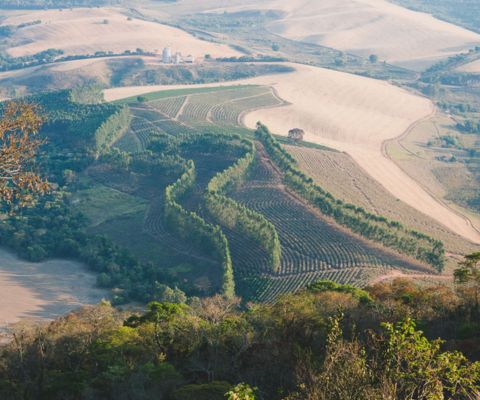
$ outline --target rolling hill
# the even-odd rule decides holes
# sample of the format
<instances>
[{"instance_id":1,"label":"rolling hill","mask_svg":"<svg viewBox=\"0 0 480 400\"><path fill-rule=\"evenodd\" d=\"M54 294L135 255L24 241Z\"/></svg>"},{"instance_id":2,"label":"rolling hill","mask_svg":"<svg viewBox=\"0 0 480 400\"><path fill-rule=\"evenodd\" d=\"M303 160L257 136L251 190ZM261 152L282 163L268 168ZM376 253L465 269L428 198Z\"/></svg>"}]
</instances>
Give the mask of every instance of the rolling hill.
<instances>
[{"instance_id":1,"label":"rolling hill","mask_svg":"<svg viewBox=\"0 0 480 400\"><path fill-rule=\"evenodd\" d=\"M137 47L150 52L161 51L165 47L171 46L173 51L181 51L184 55L191 54L198 58L208 54L218 57L239 55L238 52L224 45L203 41L179 29L169 26L127 17L126 13L122 9L110 8L80 9L36 11L5 11L7 18L2 21L2 25L8 25L17 26L35 21L41 21L39 23L16 29L5 45L8 54L13 57L32 55L53 48L63 51L65 55L78 55L93 54L99 51L109 51L120 53L126 50L134 51Z\"/></svg>"}]
</instances>

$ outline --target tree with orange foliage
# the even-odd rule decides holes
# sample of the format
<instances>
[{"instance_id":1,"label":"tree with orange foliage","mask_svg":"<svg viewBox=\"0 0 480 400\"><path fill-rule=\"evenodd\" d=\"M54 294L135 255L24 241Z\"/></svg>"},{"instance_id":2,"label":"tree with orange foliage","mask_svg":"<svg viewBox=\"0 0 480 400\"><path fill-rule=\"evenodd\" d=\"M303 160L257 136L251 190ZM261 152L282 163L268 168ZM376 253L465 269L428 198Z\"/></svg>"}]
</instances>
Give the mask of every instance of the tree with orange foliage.
<instances>
[{"instance_id":1,"label":"tree with orange foliage","mask_svg":"<svg viewBox=\"0 0 480 400\"><path fill-rule=\"evenodd\" d=\"M23 207L32 204L37 196L48 191L49 185L47 181L39 176L35 170L35 157L39 148L45 142L37 137L38 131L43 121L36 106L24 103L10 102L4 106L0 120L0 202L12 208L16 206Z\"/></svg>"}]
</instances>

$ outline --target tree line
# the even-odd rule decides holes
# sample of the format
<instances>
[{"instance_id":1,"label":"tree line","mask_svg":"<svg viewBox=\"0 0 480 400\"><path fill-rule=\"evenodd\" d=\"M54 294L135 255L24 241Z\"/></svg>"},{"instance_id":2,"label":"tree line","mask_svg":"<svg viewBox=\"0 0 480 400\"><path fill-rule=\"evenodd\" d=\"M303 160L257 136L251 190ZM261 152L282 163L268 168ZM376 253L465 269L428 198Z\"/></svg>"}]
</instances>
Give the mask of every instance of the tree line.
<instances>
[{"instance_id":1,"label":"tree line","mask_svg":"<svg viewBox=\"0 0 480 400\"><path fill-rule=\"evenodd\" d=\"M413 257L434 267L439 271L443 270L445 263L445 252L443 243L420 232L408 229L398 222L389 220L384 217L370 213L360 207L345 203L337 199L317 185L308 177L298 169L296 161L274 138L266 126L258 122L255 135L261 142L272 159L283 171L285 183L293 190L320 210L323 214L333 217L337 223L368 239L375 241L400 252Z\"/></svg>"},{"instance_id":2,"label":"tree line","mask_svg":"<svg viewBox=\"0 0 480 400\"><path fill-rule=\"evenodd\" d=\"M219 226L214 226L208 223L196 213L192 211L188 211L179 204L178 199L186 195L194 187L196 176L194 161L189 160L186 165L184 172L176 182L165 189L165 201L164 208L166 225L182 239L189 242L202 251L212 255L222 268L222 286L221 290L222 294L229 298L235 296L235 287L233 269L228 241L226 237Z\"/></svg>"},{"instance_id":3,"label":"tree line","mask_svg":"<svg viewBox=\"0 0 480 400\"><path fill-rule=\"evenodd\" d=\"M281 248L278 234L273 224L266 219L263 215L248 208L238 203L232 199L226 196L227 191L233 188L244 181L255 158L255 148L253 142L244 138L241 142L246 147L246 154L233 165L224 171L217 174L208 184L205 201L208 210L221 224L226 226L230 229L238 229L239 232L257 242L267 252L269 259L269 267L274 272L279 270L281 259Z\"/></svg>"},{"instance_id":4,"label":"tree line","mask_svg":"<svg viewBox=\"0 0 480 400\"><path fill-rule=\"evenodd\" d=\"M57 399L176 400L340 400L348 399L390 400L472 400L478 397L480 384L480 345L477 305L472 288L471 270L464 266L459 269L455 288L441 285L420 285L404 279L378 284L364 290L321 280L300 293L287 295L270 305L254 305L242 309L238 300L217 296L203 299L191 298L186 303L151 302L143 312L122 312L105 302L79 310L45 325L23 325L13 328L13 340L0 348L0 397L6 400ZM478 253L465 261L478 273Z\"/></svg>"}]
</instances>

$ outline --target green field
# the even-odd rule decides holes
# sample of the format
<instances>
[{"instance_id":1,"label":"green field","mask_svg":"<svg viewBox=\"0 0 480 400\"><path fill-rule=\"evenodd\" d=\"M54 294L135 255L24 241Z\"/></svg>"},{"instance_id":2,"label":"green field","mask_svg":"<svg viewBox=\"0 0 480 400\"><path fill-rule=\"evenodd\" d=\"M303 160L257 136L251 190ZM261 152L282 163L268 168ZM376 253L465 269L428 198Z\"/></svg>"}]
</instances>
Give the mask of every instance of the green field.
<instances>
[{"instance_id":1,"label":"green field","mask_svg":"<svg viewBox=\"0 0 480 400\"><path fill-rule=\"evenodd\" d=\"M97 184L88 189L77 191L72 200L73 204L85 215L93 226L101 224L111 219L146 211L147 204L144 199L130 195L106 186Z\"/></svg>"},{"instance_id":2,"label":"green field","mask_svg":"<svg viewBox=\"0 0 480 400\"><path fill-rule=\"evenodd\" d=\"M221 226L229 241L238 293L250 299L270 302L283 293L299 290L315 280L326 278L339 282L362 286L376 276L383 275L394 268L402 271L423 270L418 263L369 243L349 233L311 209L306 203L292 196L282 188L282 176L267 163L268 156L263 152L258 158L248 180L229 194L240 203L265 216L275 227L279 235L282 249L281 267L277 273L269 271L267 255L259 245L230 227ZM121 149L140 156L146 149L157 148L157 143L180 143L179 154L186 160L193 160L197 171L197 178L194 190L182 202L183 206L199 215L210 223L216 223L205 209L203 194L210 179L218 172L233 164L236 159L217 152L214 145L208 152L199 152L193 144L184 147L181 143L189 137L217 134L245 132L241 125L241 116L245 111L282 104L269 88L258 86L237 86L190 90L186 89L153 93L140 99L136 97L126 101L133 116L129 132L115 144ZM146 182L136 191L149 194L150 206L144 220L143 231L160 242L159 246L166 248L157 255L145 249L155 260L164 251L176 252L177 256L171 256L179 262L182 256L193 254L200 260L203 256L187 242L183 243L173 238L163 222L161 190L153 189ZM328 151L335 155L342 155L321 146L300 143L290 148L295 152L312 151ZM140 253L142 248L124 241L124 244ZM104 232L118 230L113 228ZM262 147L257 143L257 149ZM289 142L280 138L285 143Z\"/></svg>"},{"instance_id":3,"label":"green field","mask_svg":"<svg viewBox=\"0 0 480 400\"><path fill-rule=\"evenodd\" d=\"M58 124L73 119L71 114L78 109L91 112L92 128L104 125L98 112L121 110L129 115L128 126L122 126L123 136L117 138L110 149L94 153L81 164L78 160L72 165L68 155L72 145L70 140L61 139L52 126L47 126L58 154L46 163L56 170L61 182L70 176L63 189L73 192L68 197L69 204L86 218L88 235L100 235L110 241L116 250L99 249L99 256L92 260L100 264L101 280L106 287L121 288L119 302L125 301L124 288L130 288L128 298L156 299L157 286L165 284L179 288L189 295L205 296L224 290L225 270L233 271L236 293L248 300L271 302L284 293L297 291L319 279L328 279L363 287L372 279L394 269L406 272L435 273L427 265L367 240L338 225L331 217L326 217L305 198L287 188L286 171L281 172L272 155L265 151L257 136L242 126L242 115L247 111L283 104L269 87L248 85L219 87L197 90L164 91L141 98L130 99L119 106L77 106L56 111ZM230 178L217 188L217 203L212 203L212 194L205 194L210 182L245 157L247 149L250 153L248 174L239 176L232 170ZM345 155L320 146L300 142L287 146L293 154L326 153L338 158ZM91 142L85 140L77 149L80 160L82 148L90 148ZM75 138L80 127L75 125L66 132ZM258 234L262 229L277 240L273 242ZM54 101L54 95L49 95L44 105ZM86 138L95 137L96 132L86 134ZM74 240L81 241L83 235L77 235ZM116 259L111 259L111 252L118 254ZM89 261L92 256L88 252L84 257ZM234 209L238 219L232 221ZM391 216L383 210L377 214ZM330 171L331 165L320 167ZM287 140L279 138L282 143L288 144ZM104 239L96 239L101 246ZM67 148L58 152L61 145Z\"/></svg>"}]
</instances>

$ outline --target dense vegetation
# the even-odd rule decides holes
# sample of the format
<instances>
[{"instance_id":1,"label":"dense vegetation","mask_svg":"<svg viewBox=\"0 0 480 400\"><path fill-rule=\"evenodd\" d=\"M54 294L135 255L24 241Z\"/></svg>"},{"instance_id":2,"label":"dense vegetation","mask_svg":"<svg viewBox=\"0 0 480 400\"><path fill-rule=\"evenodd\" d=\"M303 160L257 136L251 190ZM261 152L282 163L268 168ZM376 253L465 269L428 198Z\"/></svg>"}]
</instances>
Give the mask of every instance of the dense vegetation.
<instances>
[{"instance_id":1,"label":"dense vegetation","mask_svg":"<svg viewBox=\"0 0 480 400\"><path fill-rule=\"evenodd\" d=\"M50 63L56 60L63 54L63 50L53 49L49 49L44 51L30 55L19 57L11 57L5 54L0 53L0 71L5 71L25 68ZM4 34L6 29L4 28Z\"/></svg>"},{"instance_id":2,"label":"dense vegetation","mask_svg":"<svg viewBox=\"0 0 480 400\"><path fill-rule=\"evenodd\" d=\"M120 60L116 60L112 59L107 63L112 70L112 85L118 86L145 85L192 84L197 84L237 80L250 78L261 75L292 72L292 68L288 66L275 64L257 64L228 62L216 63L214 62L195 65L179 65L172 68L169 66L152 66L144 63L142 59Z\"/></svg>"},{"instance_id":3,"label":"dense vegetation","mask_svg":"<svg viewBox=\"0 0 480 400\"><path fill-rule=\"evenodd\" d=\"M323 214L333 217L338 223L365 237L414 257L432 266L441 271L444 266L444 248L441 242L419 232L409 230L397 222L388 220L384 217L372 214L363 209L350 204L346 204L338 200L318 186L314 184L312 179L307 177L297 168L295 159L277 142L264 125L258 124L255 136L262 142L270 156L283 171L286 184L307 200L320 209Z\"/></svg>"},{"instance_id":4,"label":"dense vegetation","mask_svg":"<svg viewBox=\"0 0 480 400\"><path fill-rule=\"evenodd\" d=\"M98 274L98 282L100 286L115 289L113 301L119 303L135 299L142 302L163 298L167 287L163 284L171 280L164 272L162 266L152 262L141 262L126 249L115 244L107 237L92 234L87 231L89 223L83 214L78 212L72 200L72 192L79 189L78 175L94 163L100 136L96 132L109 131L105 129L112 118L125 112L123 107L105 104L86 105L72 102L70 93L65 91L38 96L28 99L37 103L42 111L45 122L40 132L40 137L47 140L38 157L39 166L52 185L52 192L47 196L42 197L32 208L19 209L15 214L5 214L7 207L2 202L2 222L0 226L0 243L16 251L20 256L33 261L40 261L50 258L64 257L83 261ZM103 154L99 162L108 162L113 165L125 163L124 155L115 152ZM175 295L183 296L181 292L171 289ZM174 168L175 160L169 163ZM5 108L1 107L5 118Z\"/></svg>"},{"instance_id":5,"label":"dense vegetation","mask_svg":"<svg viewBox=\"0 0 480 400\"><path fill-rule=\"evenodd\" d=\"M185 171L182 175L174 184L167 187L165 191L165 217L167 226L179 236L183 240L190 241L202 251L212 255L222 267L222 292L225 296L230 298L235 295L235 286L233 274L233 269L228 241L224 234L218 226L214 226L208 223L194 212L185 210L178 202L178 198L184 197L193 189L196 177L195 166L194 161L188 160Z\"/></svg>"},{"instance_id":6,"label":"dense vegetation","mask_svg":"<svg viewBox=\"0 0 480 400\"><path fill-rule=\"evenodd\" d=\"M82 149L93 155L102 150L106 144L113 139L111 129L114 124L116 128L123 129L128 126L129 121L128 114L121 106L106 103L92 104L82 104L74 102L69 90L32 96L24 100L38 105L46 121L41 131L53 143L59 143L61 138L62 146L76 152ZM111 122L107 122L110 118L112 118Z\"/></svg>"},{"instance_id":7,"label":"dense vegetation","mask_svg":"<svg viewBox=\"0 0 480 400\"><path fill-rule=\"evenodd\" d=\"M244 180L255 158L255 147L251 141L244 140L243 142L247 149L245 156L237 161L233 166L215 176L209 183L207 188L206 203L208 209L211 214L225 226L231 229L237 229L242 234L254 240L262 246L268 254L270 267L274 273L280 269L281 251L278 235L274 226L262 215L247 208L239 204L230 198L224 195L228 190L233 188Z\"/></svg>"},{"instance_id":8,"label":"dense vegetation","mask_svg":"<svg viewBox=\"0 0 480 400\"><path fill-rule=\"evenodd\" d=\"M227 398L231 400L328 400L363 399L421 400L436 399L468 400L476 398L480 385L480 364L471 362L480 356L479 317L472 293L464 292L465 285L459 284L455 292L444 286L419 287L407 280L397 280L390 284L378 284L366 291L322 281L299 294L285 296L274 305L256 305L247 310L238 309L238 301L221 298L189 299L188 304L150 303L145 312L132 315L115 310L107 303L83 309L40 327L20 326L14 329L14 340L0 350L0 395L2 399L112 399L219 400Z\"/></svg>"}]
</instances>

